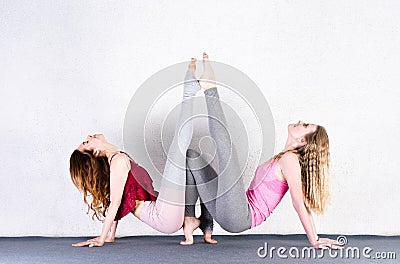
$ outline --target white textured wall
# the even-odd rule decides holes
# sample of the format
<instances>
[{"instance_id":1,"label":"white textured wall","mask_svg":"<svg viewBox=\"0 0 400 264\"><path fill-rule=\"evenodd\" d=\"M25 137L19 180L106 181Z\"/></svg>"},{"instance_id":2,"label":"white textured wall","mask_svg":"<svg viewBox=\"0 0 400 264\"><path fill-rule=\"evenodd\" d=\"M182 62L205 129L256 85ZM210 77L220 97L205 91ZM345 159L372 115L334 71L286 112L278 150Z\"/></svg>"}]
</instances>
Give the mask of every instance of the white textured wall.
<instances>
[{"instance_id":1,"label":"white textured wall","mask_svg":"<svg viewBox=\"0 0 400 264\"><path fill-rule=\"evenodd\" d=\"M332 201L326 216L316 218L319 233L399 235L399 151L400 120L398 113L400 98L400 1L249 1L200 1L20 1L2 0L0 7L0 114L1 121L0 140L0 236L70 236L99 235L101 226L86 215L81 196L69 180L68 159L72 150L88 133L103 132L111 142L121 146L124 114L131 97L143 81L160 69L206 51L215 59L240 69L256 82L268 100L276 123L276 151L280 151L285 143L287 123L300 119L324 125L330 134L332 163ZM287 195L272 217L261 226L247 233L304 233L292 206ZM159 234L129 215L120 224L118 235ZM218 227L214 233L226 233Z\"/></svg>"}]
</instances>

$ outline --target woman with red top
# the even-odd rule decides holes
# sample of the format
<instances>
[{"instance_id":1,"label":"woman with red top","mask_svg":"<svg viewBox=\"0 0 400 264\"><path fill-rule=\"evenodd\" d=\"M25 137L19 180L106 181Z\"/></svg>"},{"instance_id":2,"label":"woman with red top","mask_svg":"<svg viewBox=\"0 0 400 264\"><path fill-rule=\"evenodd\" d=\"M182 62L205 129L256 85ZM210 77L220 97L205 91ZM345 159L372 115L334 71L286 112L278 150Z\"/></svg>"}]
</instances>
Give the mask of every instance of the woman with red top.
<instances>
[{"instance_id":1,"label":"woman with red top","mask_svg":"<svg viewBox=\"0 0 400 264\"><path fill-rule=\"evenodd\" d=\"M70 172L73 183L84 194L84 201L97 219L104 218L101 236L76 244L72 246L103 246L105 242L114 242L118 220L131 212L139 219L160 232L167 233L174 233L182 227L185 207L186 159L186 152L192 138L193 127L191 119L192 113L193 96L201 89L194 75L196 67L196 59L192 58L185 76L183 95L180 115L176 126L174 138L168 152L168 157L164 170L159 195L155 192L152 186L152 181L145 169L139 166L125 153L115 146L108 142L102 134L89 135L70 156ZM86 198L91 195L91 202Z\"/></svg>"}]
</instances>

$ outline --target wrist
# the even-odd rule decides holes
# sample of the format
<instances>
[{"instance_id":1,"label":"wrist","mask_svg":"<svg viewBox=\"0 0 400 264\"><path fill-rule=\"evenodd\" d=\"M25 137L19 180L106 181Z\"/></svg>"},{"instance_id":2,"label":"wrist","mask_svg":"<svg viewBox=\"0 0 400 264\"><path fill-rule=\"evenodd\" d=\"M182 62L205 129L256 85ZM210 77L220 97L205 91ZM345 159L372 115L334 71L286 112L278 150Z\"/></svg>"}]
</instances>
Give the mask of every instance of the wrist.
<instances>
[{"instance_id":1,"label":"wrist","mask_svg":"<svg viewBox=\"0 0 400 264\"><path fill-rule=\"evenodd\" d=\"M319 241L320 237L318 235L311 241L310 241L313 246L317 244Z\"/></svg>"},{"instance_id":2,"label":"wrist","mask_svg":"<svg viewBox=\"0 0 400 264\"><path fill-rule=\"evenodd\" d=\"M110 240L114 240L115 238L115 234L111 233L109 233L106 238L106 239Z\"/></svg>"},{"instance_id":3,"label":"wrist","mask_svg":"<svg viewBox=\"0 0 400 264\"><path fill-rule=\"evenodd\" d=\"M107 235L106 236L102 235L99 237L99 242L100 242L104 243L106 239Z\"/></svg>"}]
</instances>

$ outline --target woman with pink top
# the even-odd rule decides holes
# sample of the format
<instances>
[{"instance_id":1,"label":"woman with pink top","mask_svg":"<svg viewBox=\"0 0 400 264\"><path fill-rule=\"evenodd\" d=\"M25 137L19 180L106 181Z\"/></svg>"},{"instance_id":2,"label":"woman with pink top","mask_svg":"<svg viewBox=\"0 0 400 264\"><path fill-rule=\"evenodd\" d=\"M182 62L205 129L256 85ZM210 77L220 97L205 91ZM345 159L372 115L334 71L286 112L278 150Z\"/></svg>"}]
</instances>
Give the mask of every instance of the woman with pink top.
<instances>
[{"instance_id":1,"label":"woman with pink top","mask_svg":"<svg viewBox=\"0 0 400 264\"><path fill-rule=\"evenodd\" d=\"M199 227L207 227L209 232L212 232L212 217L226 231L235 233L244 231L259 225L267 218L279 203L284 195L289 190L294 208L298 215L306 233L309 241L314 248L337 248L338 241L318 237L311 212L319 214L324 212L329 200L329 140L325 128L321 126L302 122L288 125L288 136L284 149L268 161L260 165L257 169L254 178L246 192L241 176L237 155L230 139L224 114L220 104L214 74L208 59L208 55L204 53L203 57L205 70L202 78L209 81L200 81L200 85L204 90L209 117L208 118L210 134L215 143L219 171L215 171L196 151L189 149L187 153L187 184L196 185L195 189L186 187L186 200L196 201L199 196L211 216L205 219L198 220L194 214L194 205L187 202L184 221L184 232L186 240L180 244L193 244L193 231Z\"/></svg>"}]
</instances>

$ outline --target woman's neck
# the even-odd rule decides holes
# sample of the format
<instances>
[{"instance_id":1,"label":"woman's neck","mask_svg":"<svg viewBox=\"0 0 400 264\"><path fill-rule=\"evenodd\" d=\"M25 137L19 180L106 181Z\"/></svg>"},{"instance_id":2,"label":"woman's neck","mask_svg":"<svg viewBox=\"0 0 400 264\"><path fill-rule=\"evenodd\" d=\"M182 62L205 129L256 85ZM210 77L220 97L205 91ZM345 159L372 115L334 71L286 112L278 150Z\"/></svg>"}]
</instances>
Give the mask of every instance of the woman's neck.
<instances>
[{"instance_id":1,"label":"woman's neck","mask_svg":"<svg viewBox=\"0 0 400 264\"><path fill-rule=\"evenodd\" d=\"M283 151L287 151L295 149L295 147L290 143L293 143L288 141L285 145L284 149L283 150Z\"/></svg>"},{"instance_id":2,"label":"woman's neck","mask_svg":"<svg viewBox=\"0 0 400 264\"><path fill-rule=\"evenodd\" d=\"M297 148L298 148L298 140L294 139L290 137L288 137L286 142L285 147L283 151L293 150Z\"/></svg>"},{"instance_id":3,"label":"woman's neck","mask_svg":"<svg viewBox=\"0 0 400 264\"><path fill-rule=\"evenodd\" d=\"M121 150L117 147L107 142L103 144L101 151L102 155L105 155L108 159L113 155L116 153L120 152Z\"/></svg>"}]
</instances>

